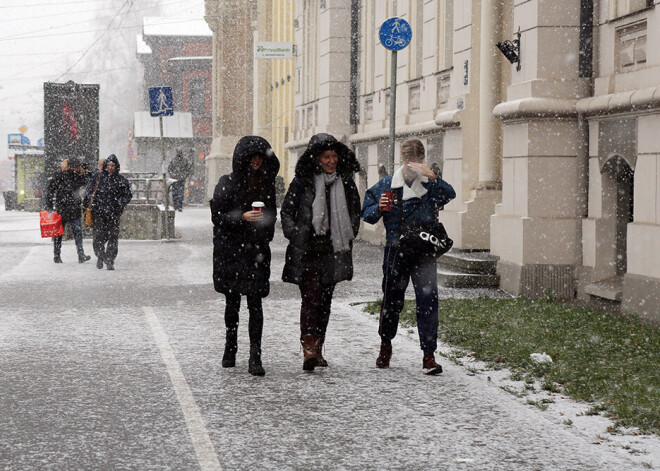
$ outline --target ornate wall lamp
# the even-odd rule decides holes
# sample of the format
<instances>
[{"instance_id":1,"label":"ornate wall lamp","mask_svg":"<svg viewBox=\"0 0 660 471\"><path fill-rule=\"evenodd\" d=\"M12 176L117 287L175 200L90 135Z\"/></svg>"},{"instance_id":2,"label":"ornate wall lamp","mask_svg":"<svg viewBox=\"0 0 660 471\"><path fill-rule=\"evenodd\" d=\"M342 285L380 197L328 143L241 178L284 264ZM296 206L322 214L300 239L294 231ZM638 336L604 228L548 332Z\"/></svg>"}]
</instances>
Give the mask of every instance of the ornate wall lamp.
<instances>
[{"instance_id":1,"label":"ornate wall lamp","mask_svg":"<svg viewBox=\"0 0 660 471\"><path fill-rule=\"evenodd\" d=\"M521 56L520 52L521 40L521 35L520 30L516 33L517 39L510 40L506 40L501 42L497 42L496 45L509 62L512 64L517 63L516 71L521 71Z\"/></svg>"}]
</instances>

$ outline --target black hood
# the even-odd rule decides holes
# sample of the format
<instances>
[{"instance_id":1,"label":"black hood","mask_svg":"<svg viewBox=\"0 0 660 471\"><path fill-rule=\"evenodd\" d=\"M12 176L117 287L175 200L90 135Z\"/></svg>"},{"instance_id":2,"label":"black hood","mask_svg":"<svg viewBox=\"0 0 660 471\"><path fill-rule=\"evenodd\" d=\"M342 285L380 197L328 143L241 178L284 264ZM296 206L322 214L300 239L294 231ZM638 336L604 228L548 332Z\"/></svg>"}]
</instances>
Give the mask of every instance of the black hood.
<instances>
[{"instance_id":1,"label":"black hood","mask_svg":"<svg viewBox=\"0 0 660 471\"><path fill-rule=\"evenodd\" d=\"M232 165L232 172L245 178L248 174L252 156L258 154L262 156L264 161L259 171L267 180L274 180L280 168L280 163L272 148L266 139L259 136L244 136L239 140L234 149Z\"/></svg>"},{"instance_id":2,"label":"black hood","mask_svg":"<svg viewBox=\"0 0 660 471\"><path fill-rule=\"evenodd\" d=\"M119 173L121 168L118 159L115 154L110 154L105 160L103 164L103 171L107 172L107 164L108 162L112 162L116 165L116 169L115 173L118 174Z\"/></svg>"},{"instance_id":3,"label":"black hood","mask_svg":"<svg viewBox=\"0 0 660 471\"><path fill-rule=\"evenodd\" d=\"M317 157L326 150L333 150L338 154L337 173L343 177L353 177L353 174L359 171L359 164L353 151L349 149L346 145L336 140L334 136L324 133L320 133L313 136L310 140L307 148L301 156L296 164L295 173L296 177L303 178L312 178L314 174L321 173L322 171L317 161Z\"/></svg>"}]
</instances>

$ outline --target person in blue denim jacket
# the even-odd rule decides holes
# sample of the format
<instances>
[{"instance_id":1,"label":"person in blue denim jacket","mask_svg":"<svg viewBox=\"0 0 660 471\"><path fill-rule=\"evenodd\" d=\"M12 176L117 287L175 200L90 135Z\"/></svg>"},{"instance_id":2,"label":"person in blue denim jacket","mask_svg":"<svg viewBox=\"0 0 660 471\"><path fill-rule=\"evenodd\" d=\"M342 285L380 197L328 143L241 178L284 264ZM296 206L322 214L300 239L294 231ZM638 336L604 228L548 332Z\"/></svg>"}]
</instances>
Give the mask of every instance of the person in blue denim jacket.
<instances>
[{"instance_id":1,"label":"person in blue denim jacket","mask_svg":"<svg viewBox=\"0 0 660 471\"><path fill-rule=\"evenodd\" d=\"M362 210L362 218L366 223L375 224L383 217L386 233L386 244L384 252L382 287L383 291L379 327L381 342L380 353L375 364L379 368L389 368L392 351L392 340L396 335L400 313L403 308L405 292L411 279L415 290L417 306L416 310L420 345L423 355L423 373L434 375L442 372L442 368L435 360L434 353L437 347L438 317L437 260L432 256L407 260L399 250L398 244L400 225L412 222L431 224L436 221L438 209L455 198L456 194L452 186L431 170L425 162L425 148L419 139L408 139L401 146L402 166L391 176L385 176L366 192Z\"/></svg>"}]
</instances>

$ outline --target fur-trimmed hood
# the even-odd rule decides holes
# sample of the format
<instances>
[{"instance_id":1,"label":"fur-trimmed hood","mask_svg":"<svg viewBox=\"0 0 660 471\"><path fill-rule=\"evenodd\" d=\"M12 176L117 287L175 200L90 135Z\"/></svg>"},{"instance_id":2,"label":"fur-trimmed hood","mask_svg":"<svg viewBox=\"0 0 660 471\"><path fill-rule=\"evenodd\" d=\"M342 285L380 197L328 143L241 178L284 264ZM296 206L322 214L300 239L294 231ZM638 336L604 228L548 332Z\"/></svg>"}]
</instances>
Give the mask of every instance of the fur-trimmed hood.
<instances>
[{"instance_id":1,"label":"fur-trimmed hood","mask_svg":"<svg viewBox=\"0 0 660 471\"><path fill-rule=\"evenodd\" d=\"M308 179L312 179L314 175L322 172L317 160L318 156L325 151L329 150L333 150L338 154L337 173L342 177L353 177L354 173L358 172L360 167L354 152L344 144L338 141L334 136L324 133L320 133L313 136L310 140L307 148L298 160L295 170L295 176L301 178Z\"/></svg>"},{"instance_id":2,"label":"fur-trimmed hood","mask_svg":"<svg viewBox=\"0 0 660 471\"><path fill-rule=\"evenodd\" d=\"M262 156L264 160L259 172L261 172L267 181L271 181L275 179L280 167L280 162L267 140L259 136L244 136L237 143L234 150L232 164L232 171L235 176L241 178L247 178L252 156L258 154Z\"/></svg>"}]
</instances>

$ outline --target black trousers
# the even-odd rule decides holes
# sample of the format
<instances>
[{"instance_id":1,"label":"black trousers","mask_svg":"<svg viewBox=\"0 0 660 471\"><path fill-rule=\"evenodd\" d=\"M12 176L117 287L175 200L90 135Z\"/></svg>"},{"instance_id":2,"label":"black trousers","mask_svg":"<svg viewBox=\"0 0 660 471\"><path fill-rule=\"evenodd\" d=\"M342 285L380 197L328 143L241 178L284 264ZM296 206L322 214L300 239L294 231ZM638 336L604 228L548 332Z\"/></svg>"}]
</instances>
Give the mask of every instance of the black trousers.
<instances>
[{"instance_id":1,"label":"black trousers","mask_svg":"<svg viewBox=\"0 0 660 471\"><path fill-rule=\"evenodd\" d=\"M118 251L119 225L120 221L119 218L103 218L98 216L94 216L93 225L93 249L96 256L106 262L113 263L117 255Z\"/></svg>"},{"instance_id":2,"label":"black trousers","mask_svg":"<svg viewBox=\"0 0 660 471\"><path fill-rule=\"evenodd\" d=\"M312 254L305 255L305 267L303 271L301 284L299 285L302 300L300 318L301 338L311 333L314 337L325 337L331 311L332 297L336 284L323 284L322 281L324 273L329 268L327 263L323 263L328 257L323 254Z\"/></svg>"},{"instance_id":3,"label":"black trousers","mask_svg":"<svg viewBox=\"0 0 660 471\"><path fill-rule=\"evenodd\" d=\"M249 315L248 329L251 346L255 346L260 348L263 328L263 319L262 298L257 296L247 295L247 300ZM239 315L241 295L237 293L226 294L225 324L229 335L237 331L239 323Z\"/></svg>"}]
</instances>

